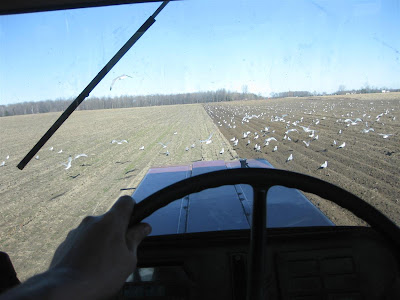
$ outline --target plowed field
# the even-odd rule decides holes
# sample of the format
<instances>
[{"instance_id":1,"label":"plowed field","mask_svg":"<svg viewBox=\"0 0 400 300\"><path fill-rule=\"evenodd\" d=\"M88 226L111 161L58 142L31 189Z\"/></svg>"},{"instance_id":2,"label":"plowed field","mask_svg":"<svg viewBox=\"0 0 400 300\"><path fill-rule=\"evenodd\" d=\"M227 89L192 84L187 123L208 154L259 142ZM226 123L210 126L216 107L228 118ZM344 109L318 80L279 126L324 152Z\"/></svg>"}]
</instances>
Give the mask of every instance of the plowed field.
<instances>
[{"instance_id":1,"label":"plowed field","mask_svg":"<svg viewBox=\"0 0 400 300\"><path fill-rule=\"evenodd\" d=\"M332 183L352 192L372 204L400 225L400 188L399 184L400 172L400 93L390 93L388 94L354 95L323 97L272 99L260 101L247 101L206 105L205 108L227 140L237 139L237 146L233 147L241 158L265 158L277 168L284 169L311 175ZM360 220L335 205L313 196L311 200L334 222L339 225L355 225L364 224ZM265 139L275 137L267 146ZM327 161L327 168L319 167ZM254 148L256 144L261 147L259 151ZM292 154L293 160L288 160ZM243 138L248 131L248 136Z\"/></svg>"},{"instance_id":2,"label":"plowed field","mask_svg":"<svg viewBox=\"0 0 400 300\"><path fill-rule=\"evenodd\" d=\"M236 154L218 130L201 105L185 105L75 112L38 153L39 157L31 161L22 172L15 167L58 117L59 113L54 113L0 118L0 164L4 161L5 165L0 168L0 248L9 254L20 279L24 279L36 273L44 271L48 265L56 248L65 238L68 232L79 224L84 216L103 214L121 194L132 194L150 167L187 164L201 160L231 160ZM199 140L206 140L213 133L211 144L200 143ZM71 154L72 158L71 168L66 169L67 162ZM221 147L225 147L225 152L220 155ZM74 159L80 154L88 155ZM117 139L121 144L111 142ZM163 148L160 142L168 147Z\"/></svg>"},{"instance_id":3,"label":"plowed field","mask_svg":"<svg viewBox=\"0 0 400 300\"><path fill-rule=\"evenodd\" d=\"M186 164L200 160L230 160L240 158L265 158L276 167L313 175L349 190L376 206L400 225L400 211L398 178L400 174L399 144L399 125L400 94L385 94L361 96L280 99L197 105L188 105L94 111L79 111L74 113L38 154L38 159L33 159L23 171L17 170L16 165L57 118L58 113L0 118L0 165L4 161L4 166L0 167L0 250L8 252L15 266L20 280L46 269L56 248L71 229L78 225L84 216L101 214L107 210L121 194L132 194L150 167ZM337 224L363 224L359 220L335 206L313 196L312 201ZM267 137L275 137L277 141L271 140L268 146L264 144ZM199 143L207 138L212 134L212 143ZM71 167L66 169L67 164L69 156L73 157ZM238 139L236 147L229 141L234 137ZM327 168L318 169L325 161L329 162ZM248 131L250 135L243 140L243 133ZM260 152L254 149L256 142L260 147ZM365 134L362 129L374 128ZM286 162L291 153L294 159ZM128 142L110 143L115 140ZM87 155L74 159L79 154ZM392 134L385 138L382 134ZM344 148L338 148L344 142ZM168 147L163 148L160 142ZM308 148L303 141L309 143Z\"/></svg>"}]
</instances>

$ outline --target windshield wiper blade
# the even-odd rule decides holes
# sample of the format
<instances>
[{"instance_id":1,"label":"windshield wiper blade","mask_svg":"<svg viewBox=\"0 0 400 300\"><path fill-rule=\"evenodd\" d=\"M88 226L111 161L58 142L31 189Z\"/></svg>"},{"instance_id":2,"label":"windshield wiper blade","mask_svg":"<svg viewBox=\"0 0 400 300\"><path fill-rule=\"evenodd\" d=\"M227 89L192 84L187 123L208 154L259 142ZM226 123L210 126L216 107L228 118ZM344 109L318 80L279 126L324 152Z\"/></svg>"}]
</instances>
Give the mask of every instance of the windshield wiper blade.
<instances>
[{"instance_id":1,"label":"windshield wiper blade","mask_svg":"<svg viewBox=\"0 0 400 300\"><path fill-rule=\"evenodd\" d=\"M143 24L109 61L103 68L92 80L87 86L62 114L36 144L20 162L17 166L21 171L58 129L75 110L81 103L84 99L88 97L90 93L115 65L126 53L140 38L155 21L155 18L170 1L164 1L159 7Z\"/></svg>"}]
</instances>

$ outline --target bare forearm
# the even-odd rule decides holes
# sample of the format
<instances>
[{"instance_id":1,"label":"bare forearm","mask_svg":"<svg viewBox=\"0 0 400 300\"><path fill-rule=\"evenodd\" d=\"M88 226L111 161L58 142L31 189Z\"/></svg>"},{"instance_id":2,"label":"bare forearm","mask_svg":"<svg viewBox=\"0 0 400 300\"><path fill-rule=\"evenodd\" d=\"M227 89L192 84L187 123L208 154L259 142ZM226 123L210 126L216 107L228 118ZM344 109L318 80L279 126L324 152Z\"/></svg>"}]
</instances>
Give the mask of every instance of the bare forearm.
<instances>
[{"instance_id":1,"label":"bare forearm","mask_svg":"<svg viewBox=\"0 0 400 300\"><path fill-rule=\"evenodd\" d=\"M123 284L128 275L133 272L136 267L137 259L136 255L138 245L151 231L150 224L141 223L128 227L135 203L130 196L122 196L106 214L94 217L86 217L77 228L71 231L65 240L57 249L48 271L33 277L15 288L0 296L0 300L11 299L55 299L59 300L68 299L78 300L83 299L87 300L108 298L116 294Z\"/></svg>"}]
</instances>

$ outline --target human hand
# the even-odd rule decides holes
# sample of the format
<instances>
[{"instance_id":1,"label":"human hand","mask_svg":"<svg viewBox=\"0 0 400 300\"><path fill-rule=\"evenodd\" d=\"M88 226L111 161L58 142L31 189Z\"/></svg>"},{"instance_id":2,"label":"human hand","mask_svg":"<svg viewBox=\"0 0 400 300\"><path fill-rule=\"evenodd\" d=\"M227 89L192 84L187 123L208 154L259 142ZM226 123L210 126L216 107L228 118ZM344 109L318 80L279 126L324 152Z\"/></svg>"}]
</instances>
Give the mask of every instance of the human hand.
<instances>
[{"instance_id":1,"label":"human hand","mask_svg":"<svg viewBox=\"0 0 400 300\"><path fill-rule=\"evenodd\" d=\"M102 216L92 217L86 217L77 228L71 231L64 242L57 248L48 272L62 273L61 278L67 277L69 288L65 291L70 295L63 295L68 298L84 295L84 299L106 298L117 293L130 273L136 268L137 260L136 254L138 245L151 231L151 226L143 222L128 229L129 221L136 202L129 196L124 196L119 198L112 208Z\"/></svg>"}]
</instances>

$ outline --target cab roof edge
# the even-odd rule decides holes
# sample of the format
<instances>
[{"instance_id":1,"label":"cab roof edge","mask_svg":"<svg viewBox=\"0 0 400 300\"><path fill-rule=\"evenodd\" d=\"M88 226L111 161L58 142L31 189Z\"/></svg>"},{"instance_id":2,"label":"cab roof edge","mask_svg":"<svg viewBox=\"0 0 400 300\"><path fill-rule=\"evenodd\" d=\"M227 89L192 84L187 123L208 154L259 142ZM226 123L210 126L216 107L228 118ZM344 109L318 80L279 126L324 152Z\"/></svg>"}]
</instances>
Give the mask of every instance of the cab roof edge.
<instances>
[{"instance_id":1,"label":"cab roof edge","mask_svg":"<svg viewBox=\"0 0 400 300\"><path fill-rule=\"evenodd\" d=\"M35 1L29 0L15 0L13 1L0 1L0 15L20 14L27 13L41 12L58 10L62 10L94 7L107 6L129 4L133 4L153 2L163 2L160 0L57 0L39 0ZM174 1L179 1L177 0L171 0Z\"/></svg>"}]
</instances>

